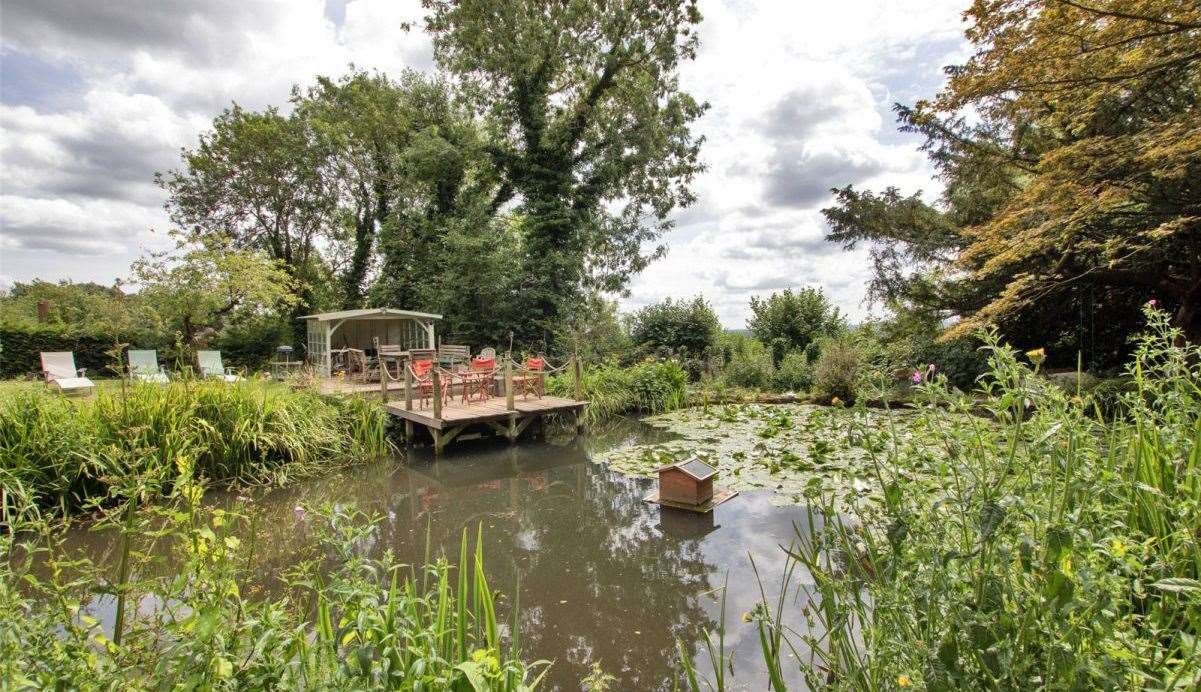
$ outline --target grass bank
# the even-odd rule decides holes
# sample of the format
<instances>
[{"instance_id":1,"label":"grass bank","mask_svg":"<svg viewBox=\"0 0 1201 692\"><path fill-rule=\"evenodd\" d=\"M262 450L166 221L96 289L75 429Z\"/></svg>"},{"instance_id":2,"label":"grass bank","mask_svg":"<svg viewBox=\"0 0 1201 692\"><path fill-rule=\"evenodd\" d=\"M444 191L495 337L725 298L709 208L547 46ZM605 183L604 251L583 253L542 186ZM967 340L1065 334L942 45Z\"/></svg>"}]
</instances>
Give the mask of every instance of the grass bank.
<instances>
[{"instance_id":1,"label":"grass bank","mask_svg":"<svg viewBox=\"0 0 1201 692\"><path fill-rule=\"evenodd\" d=\"M69 399L40 387L13 389L0 398L0 480L8 493L22 493L41 506L54 506L68 511L105 497L126 479L138 478L167 490L179 463L187 460L198 475L217 481L263 482L297 474L311 474L333 465L369 460L386 453L385 416L379 408L357 397L335 399L266 382L228 383L184 380L165 385L137 384L126 387L105 387L85 399Z\"/></svg>"},{"instance_id":2,"label":"grass bank","mask_svg":"<svg viewBox=\"0 0 1201 692\"><path fill-rule=\"evenodd\" d=\"M1180 346L1164 314L1149 312L1152 331L1141 340L1128 373L1134 385L1122 402L1123 416L1108 422L1096 412L1100 402L1051 384L1010 350L990 343L989 373L973 397L936 382L920 386L918 411L903 418L894 414L849 432L868 456L861 466L881 493L843 493L816 486L804 497L816 513L842 510L846 521L828 523L823 533L793 543L781 601L761 604L745 616L757 625L765 659L779 690L784 667L799 664L809 687L841 690L916 689L1197 689L1201 678L1201 348ZM966 415L983 407L989 416Z\"/></svg>"}]
</instances>

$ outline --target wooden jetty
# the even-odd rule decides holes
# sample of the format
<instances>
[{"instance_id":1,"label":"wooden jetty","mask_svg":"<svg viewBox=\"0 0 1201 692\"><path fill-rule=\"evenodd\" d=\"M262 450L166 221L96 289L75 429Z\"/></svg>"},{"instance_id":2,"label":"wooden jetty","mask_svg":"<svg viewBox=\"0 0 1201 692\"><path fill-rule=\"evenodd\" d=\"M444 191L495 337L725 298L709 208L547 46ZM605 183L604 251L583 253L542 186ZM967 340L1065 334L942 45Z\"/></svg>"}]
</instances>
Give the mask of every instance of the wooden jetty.
<instances>
[{"instance_id":1,"label":"wooden jetty","mask_svg":"<svg viewBox=\"0 0 1201 692\"><path fill-rule=\"evenodd\" d=\"M416 435L416 426L423 426L432 438L435 454L440 454L444 448L470 427L485 428L506 438L512 443L533 423L548 415L556 414L572 416L578 433L582 426L581 416L588 403L580 398L565 398L546 395L531 397L518 397L515 392L511 365L507 365L504 372L503 387L504 395L481 399L454 397L444 403L436 394L423 406L416 400L411 374L406 367L404 383L400 390L403 394L403 400L389 402L390 394L398 390L389 386L386 376L382 376L379 389L387 412L405 421L406 442L412 443ZM442 391L441 375L435 370L432 374L434 392ZM580 391L578 363L573 363L573 374L576 378L576 397Z\"/></svg>"}]
</instances>

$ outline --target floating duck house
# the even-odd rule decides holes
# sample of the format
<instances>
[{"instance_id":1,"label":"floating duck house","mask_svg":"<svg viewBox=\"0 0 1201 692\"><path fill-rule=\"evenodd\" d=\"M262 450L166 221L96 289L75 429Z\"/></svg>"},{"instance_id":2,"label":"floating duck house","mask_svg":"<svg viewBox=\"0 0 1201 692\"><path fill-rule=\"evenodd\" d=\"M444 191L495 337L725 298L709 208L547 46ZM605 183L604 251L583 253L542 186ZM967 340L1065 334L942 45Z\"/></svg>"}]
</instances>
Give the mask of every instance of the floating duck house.
<instances>
[{"instance_id":1,"label":"floating duck house","mask_svg":"<svg viewBox=\"0 0 1201 692\"><path fill-rule=\"evenodd\" d=\"M712 500L714 494L713 483L717 473L717 469L694 457L684 461L658 468L659 486L659 499L663 501L698 506L706 504Z\"/></svg>"}]
</instances>

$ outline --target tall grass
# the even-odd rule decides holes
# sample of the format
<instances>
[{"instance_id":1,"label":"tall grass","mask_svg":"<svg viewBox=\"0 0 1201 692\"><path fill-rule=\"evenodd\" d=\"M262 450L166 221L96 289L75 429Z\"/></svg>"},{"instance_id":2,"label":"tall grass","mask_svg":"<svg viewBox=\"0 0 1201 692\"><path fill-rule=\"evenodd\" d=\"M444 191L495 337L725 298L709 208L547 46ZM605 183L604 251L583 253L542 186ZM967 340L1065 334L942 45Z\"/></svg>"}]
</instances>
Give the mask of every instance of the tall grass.
<instances>
[{"instance_id":1,"label":"tall grass","mask_svg":"<svg viewBox=\"0 0 1201 692\"><path fill-rule=\"evenodd\" d=\"M1087 396L1062 392L1021 362L1019 356L989 338L990 370L977 399L965 396L939 382L926 385L918 428L943 447L941 458L931 459L891 430L856 431L879 441L875 467L884 498L856 503L854 512L788 550L790 568L803 575L791 595L808 604L799 612L763 606L753 611L762 628L781 636L784 646L763 646L769 669L781 665L783 651L797 655L807 686L828 689L866 690L908 687L935 689L1199 689L1201 680L1201 348L1180 346L1164 315L1149 310L1151 330L1139 343L1129 373L1135 385L1121 404L1126 416L1107 422ZM813 497L812 503L830 513L831 498ZM988 416L967 415L981 406Z\"/></svg>"},{"instance_id":2,"label":"tall grass","mask_svg":"<svg viewBox=\"0 0 1201 692\"><path fill-rule=\"evenodd\" d=\"M0 479L6 487L25 488L38 503L72 510L94 497L105 497L119 478L157 473L170 477L179 458L190 458L197 473L214 480L262 481L285 474L310 473L328 465L363 460L384 454L388 449L383 411L359 398L332 399L267 383L230 383L184 380L166 386L143 384L99 391L91 399L74 401L39 388L12 393L0 400Z\"/></svg>"},{"instance_id":3,"label":"tall grass","mask_svg":"<svg viewBox=\"0 0 1201 692\"><path fill-rule=\"evenodd\" d=\"M495 597L485 577L481 532L471 553L465 530L457 567L441 556L416 567L400 566L389 553L376 560L365 555L375 541L378 521L346 506L318 508L305 520L315 538L309 557L284 577L288 587L279 597L252 596L250 566L256 538L253 515L201 506L202 489L187 461L182 461L168 502L140 507L132 502L109 507L101 523L121 527L126 548L115 578L109 578L102 566L69 558L61 546L64 519L47 519L32 504L16 502L15 533L0 533L0 651L0 680L15 689L261 689L530 690L537 686L546 662L523 663L514 617L513 636L504 641L496 618ZM88 600L103 594L116 594L120 605L116 624L103 624L87 613ZM178 568L166 576L145 567L167 548Z\"/></svg>"},{"instance_id":4,"label":"tall grass","mask_svg":"<svg viewBox=\"0 0 1201 692\"><path fill-rule=\"evenodd\" d=\"M683 406L686 400L687 374L676 360L658 361L646 361L627 367L609 363L587 369L584 373L582 381L583 396L589 402L584 414L584 423L590 425L624 413L663 413ZM575 391L571 374L551 378L547 387L551 394L574 397Z\"/></svg>"}]
</instances>

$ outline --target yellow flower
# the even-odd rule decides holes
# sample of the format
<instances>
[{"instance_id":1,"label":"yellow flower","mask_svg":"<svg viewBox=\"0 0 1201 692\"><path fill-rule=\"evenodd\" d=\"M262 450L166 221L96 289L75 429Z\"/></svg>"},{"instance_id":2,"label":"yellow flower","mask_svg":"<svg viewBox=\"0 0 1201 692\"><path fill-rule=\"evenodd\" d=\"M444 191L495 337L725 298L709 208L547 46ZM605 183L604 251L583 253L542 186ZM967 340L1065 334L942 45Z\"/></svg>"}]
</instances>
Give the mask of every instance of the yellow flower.
<instances>
[{"instance_id":1,"label":"yellow flower","mask_svg":"<svg viewBox=\"0 0 1201 692\"><path fill-rule=\"evenodd\" d=\"M1026 356L1036 365L1041 364L1045 359L1045 348L1039 348L1032 350L1026 352Z\"/></svg>"},{"instance_id":2,"label":"yellow flower","mask_svg":"<svg viewBox=\"0 0 1201 692\"><path fill-rule=\"evenodd\" d=\"M842 402L840 398L836 396L831 399L830 405L835 406L841 406Z\"/></svg>"},{"instance_id":3,"label":"yellow flower","mask_svg":"<svg viewBox=\"0 0 1201 692\"><path fill-rule=\"evenodd\" d=\"M897 682L898 686L904 688L910 686L911 682L910 676L903 674L897 677Z\"/></svg>"}]
</instances>

